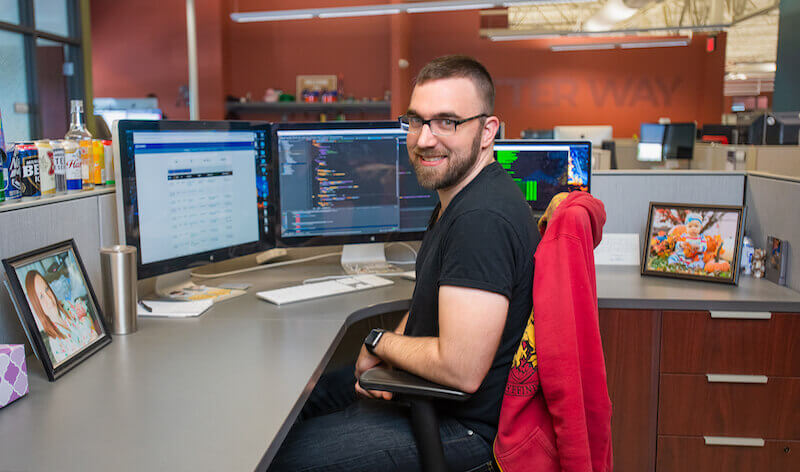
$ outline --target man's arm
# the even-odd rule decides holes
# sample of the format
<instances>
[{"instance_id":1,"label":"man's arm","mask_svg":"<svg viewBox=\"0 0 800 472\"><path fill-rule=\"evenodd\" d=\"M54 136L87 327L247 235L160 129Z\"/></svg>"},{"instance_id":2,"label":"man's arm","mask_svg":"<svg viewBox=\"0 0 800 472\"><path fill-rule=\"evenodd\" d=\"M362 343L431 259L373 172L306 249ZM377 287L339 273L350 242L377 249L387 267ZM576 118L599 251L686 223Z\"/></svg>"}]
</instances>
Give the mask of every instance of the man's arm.
<instances>
[{"instance_id":1,"label":"man's arm","mask_svg":"<svg viewBox=\"0 0 800 472\"><path fill-rule=\"evenodd\" d=\"M362 344L358 358L355 365L355 379L356 377L355 388L357 393L369 398L376 398L388 400L392 398L391 392L373 391L365 390L359 385L358 380L362 373L384 362L378 357L374 356L368 352ZM395 328L394 333L403 334L409 315L408 311L401 320L397 327Z\"/></svg>"},{"instance_id":2,"label":"man's arm","mask_svg":"<svg viewBox=\"0 0 800 472\"><path fill-rule=\"evenodd\" d=\"M500 342L505 324L509 302L504 295L477 289L453 286L441 286L439 292L439 337L412 337L394 333L385 333L375 349L377 356L389 364L434 382L473 394L479 388L490 368Z\"/></svg>"}]
</instances>

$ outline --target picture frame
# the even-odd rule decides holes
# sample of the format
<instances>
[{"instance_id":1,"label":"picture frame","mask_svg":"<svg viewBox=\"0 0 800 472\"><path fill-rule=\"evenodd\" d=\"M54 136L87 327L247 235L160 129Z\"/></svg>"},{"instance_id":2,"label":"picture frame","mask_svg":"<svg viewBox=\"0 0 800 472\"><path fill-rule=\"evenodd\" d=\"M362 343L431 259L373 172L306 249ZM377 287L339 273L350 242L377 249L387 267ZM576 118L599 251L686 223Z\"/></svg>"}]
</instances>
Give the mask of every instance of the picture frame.
<instances>
[{"instance_id":1,"label":"picture frame","mask_svg":"<svg viewBox=\"0 0 800 472\"><path fill-rule=\"evenodd\" d=\"M74 240L70 239L13 257L2 260L7 280L6 284L28 338L50 381L54 381L111 342L111 335Z\"/></svg>"},{"instance_id":2,"label":"picture frame","mask_svg":"<svg viewBox=\"0 0 800 472\"><path fill-rule=\"evenodd\" d=\"M738 281L740 256L745 216L745 209L741 206L650 202L641 267L641 274L722 283L736 285Z\"/></svg>"}]
</instances>

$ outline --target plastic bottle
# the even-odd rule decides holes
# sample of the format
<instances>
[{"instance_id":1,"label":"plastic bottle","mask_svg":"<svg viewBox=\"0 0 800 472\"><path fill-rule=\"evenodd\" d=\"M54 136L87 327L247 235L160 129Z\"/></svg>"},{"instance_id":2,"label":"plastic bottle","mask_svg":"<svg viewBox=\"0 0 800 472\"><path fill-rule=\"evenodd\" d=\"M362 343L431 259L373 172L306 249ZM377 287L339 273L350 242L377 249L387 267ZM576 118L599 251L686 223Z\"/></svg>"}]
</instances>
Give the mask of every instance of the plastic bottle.
<instances>
[{"instance_id":1,"label":"plastic bottle","mask_svg":"<svg viewBox=\"0 0 800 472\"><path fill-rule=\"evenodd\" d=\"M69 130L65 136L65 139L74 141L78 143L81 160L81 170L83 183L83 189L94 189L94 168L92 142L92 136L87 129L83 117L83 100L71 100L70 105L71 111L70 126Z\"/></svg>"},{"instance_id":2,"label":"plastic bottle","mask_svg":"<svg viewBox=\"0 0 800 472\"><path fill-rule=\"evenodd\" d=\"M741 257L740 266L742 270L742 274L746 275L750 275L752 272L752 261L754 253L754 248L752 239L748 236L744 236L742 243L741 252Z\"/></svg>"}]
</instances>

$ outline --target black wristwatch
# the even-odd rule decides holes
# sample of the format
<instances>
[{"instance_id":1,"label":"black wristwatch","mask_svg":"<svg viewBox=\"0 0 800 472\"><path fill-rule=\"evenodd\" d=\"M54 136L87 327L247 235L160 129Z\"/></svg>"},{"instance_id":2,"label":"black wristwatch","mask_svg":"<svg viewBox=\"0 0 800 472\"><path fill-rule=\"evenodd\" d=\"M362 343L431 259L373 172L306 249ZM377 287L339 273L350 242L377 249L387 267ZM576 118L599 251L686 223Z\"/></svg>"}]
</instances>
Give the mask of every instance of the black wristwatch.
<instances>
[{"instance_id":1,"label":"black wristwatch","mask_svg":"<svg viewBox=\"0 0 800 472\"><path fill-rule=\"evenodd\" d=\"M367 336L364 341L364 346L366 347L367 351L374 355L376 354L374 350L382 337L386 330L377 328L372 330Z\"/></svg>"}]
</instances>

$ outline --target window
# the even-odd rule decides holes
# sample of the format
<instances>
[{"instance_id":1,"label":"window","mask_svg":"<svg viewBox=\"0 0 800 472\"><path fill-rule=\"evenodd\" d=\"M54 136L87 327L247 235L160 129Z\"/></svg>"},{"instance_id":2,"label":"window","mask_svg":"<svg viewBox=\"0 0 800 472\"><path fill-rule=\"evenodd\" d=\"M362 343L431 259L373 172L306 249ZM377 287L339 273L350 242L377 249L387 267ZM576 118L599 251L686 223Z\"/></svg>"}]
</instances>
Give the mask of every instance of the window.
<instances>
[{"instance_id":1,"label":"window","mask_svg":"<svg viewBox=\"0 0 800 472\"><path fill-rule=\"evenodd\" d=\"M16 141L44 138L62 138L68 127L69 99L85 99L83 76L83 51L80 35L80 9L78 0L0 0L0 87L0 112L7 144Z\"/></svg>"}]
</instances>

